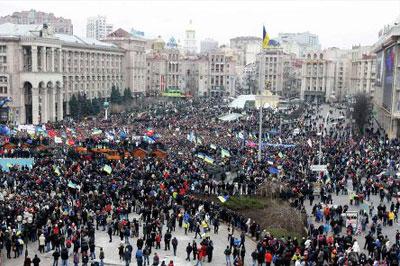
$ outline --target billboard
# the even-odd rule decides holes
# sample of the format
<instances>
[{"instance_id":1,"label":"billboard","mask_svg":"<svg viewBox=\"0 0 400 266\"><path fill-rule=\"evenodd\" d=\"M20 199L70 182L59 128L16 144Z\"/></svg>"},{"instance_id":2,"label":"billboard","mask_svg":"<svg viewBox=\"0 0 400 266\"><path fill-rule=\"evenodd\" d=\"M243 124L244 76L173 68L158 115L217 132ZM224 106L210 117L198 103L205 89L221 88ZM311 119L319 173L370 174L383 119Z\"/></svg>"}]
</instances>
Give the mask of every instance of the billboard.
<instances>
[{"instance_id":1,"label":"billboard","mask_svg":"<svg viewBox=\"0 0 400 266\"><path fill-rule=\"evenodd\" d=\"M376 71L375 86L376 86L380 87L382 84L383 66L382 62L383 60L383 51L377 53L376 64Z\"/></svg>"},{"instance_id":2,"label":"billboard","mask_svg":"<svg viewBox=\"0 0 400 266\"><path fill-rule=\"evenodd\" d=\"M383 94L383 107L388 110L391 111L392 106L393 88L394 63L395 55L395 51L394 46L387 48L384 53L384 78L383 83L384 81Z\"/></svg>"}]
</instances>

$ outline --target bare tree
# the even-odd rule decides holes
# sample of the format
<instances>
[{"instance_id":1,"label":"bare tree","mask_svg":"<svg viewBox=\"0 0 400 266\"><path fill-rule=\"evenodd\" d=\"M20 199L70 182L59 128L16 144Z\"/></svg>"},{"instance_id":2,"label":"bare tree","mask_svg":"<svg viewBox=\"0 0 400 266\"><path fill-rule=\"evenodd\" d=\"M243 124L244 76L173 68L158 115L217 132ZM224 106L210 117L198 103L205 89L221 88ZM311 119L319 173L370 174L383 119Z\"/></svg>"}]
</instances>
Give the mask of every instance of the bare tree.
<instances>
[{"instance_id":1,"label":"bare tree","mask_svg":"<svg viewBox=\"0 0 400 266\"><path fill-rule=\"evenodd\" d=\"M365 93L360 93L356 95L355 94L353 105L353 113L352 115L356 125L361 135L364 133L364 127L368 122L371 116L372 110L372 105L370 97Z\"/></svg>"}]
</instances>

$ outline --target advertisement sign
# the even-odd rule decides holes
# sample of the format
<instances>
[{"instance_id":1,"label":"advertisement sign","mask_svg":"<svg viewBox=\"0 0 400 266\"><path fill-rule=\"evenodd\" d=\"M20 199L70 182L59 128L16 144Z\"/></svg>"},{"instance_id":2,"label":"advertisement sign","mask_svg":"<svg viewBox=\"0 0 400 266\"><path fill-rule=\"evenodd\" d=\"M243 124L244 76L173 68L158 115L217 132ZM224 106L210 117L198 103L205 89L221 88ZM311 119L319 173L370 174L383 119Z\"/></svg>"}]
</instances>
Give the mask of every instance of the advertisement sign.
<instances>
[{"instance_id":1,"label":"advertisement sign","mask_svg":"<svg viewBox=\"0 0 400 266\"><path fill-rule=\"evenodd\" d=\"M391 110L392 106L393 90L393 79L394 69L395 55L395 51L394 46L387 48L384 53L384 77L383 98L383 107L387 109L387 110Z\"/></svg>"},{"instance_id":2,"label":"advertisement sign","mask_svg":"<svg viewBox=\"0 0 400 266\"><path fill-rule=\"evenodd\" d=\"M378 53L377 52L376 65L376 73L375 86L381 86L382 84L383 66L382 62L383 60L383 55L384 55L382 51Z\"/></svg>"}]
</instances>

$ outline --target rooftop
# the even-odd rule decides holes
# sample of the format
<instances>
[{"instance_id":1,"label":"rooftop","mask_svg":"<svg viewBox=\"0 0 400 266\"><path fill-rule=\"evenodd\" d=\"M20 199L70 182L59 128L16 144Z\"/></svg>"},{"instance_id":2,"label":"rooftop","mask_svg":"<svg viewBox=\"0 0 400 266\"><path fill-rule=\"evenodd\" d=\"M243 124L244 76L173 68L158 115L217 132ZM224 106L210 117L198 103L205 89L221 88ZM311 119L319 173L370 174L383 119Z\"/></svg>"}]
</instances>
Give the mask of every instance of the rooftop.
<instances>
[{"instance_id":1,"label":"rooftop","mask_svg":"<svg viewBox=\"0 0 400 266\"><path fill-rule=\"evenodd\" d=\"M4 36L11 37L39 37L40 30L43 30L43 25L39 24L21 24L5 23L0 25L0 37ZM64 34L58 33L54 34L49 31L50 38L58 39L62 42L67 43L71 43L85 45L91 45L103 47L118 48L118 46L110 43L102 42L92 38L80 37L73 35Z\"/></svg>"}]
</instances>

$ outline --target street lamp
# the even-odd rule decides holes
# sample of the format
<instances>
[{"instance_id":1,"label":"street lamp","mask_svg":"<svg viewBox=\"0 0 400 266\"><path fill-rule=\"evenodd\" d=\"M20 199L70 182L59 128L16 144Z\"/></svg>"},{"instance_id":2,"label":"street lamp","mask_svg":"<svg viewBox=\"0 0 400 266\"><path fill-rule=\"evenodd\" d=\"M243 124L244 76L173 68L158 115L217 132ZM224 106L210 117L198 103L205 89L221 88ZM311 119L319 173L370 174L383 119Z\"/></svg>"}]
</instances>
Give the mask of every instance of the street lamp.
<instances>
[{"instance_id":1,"label":"street lamp","mask_svg":"<svg viewBox=\"0 0 400 266\"><path fill-rule=\"evenodd\" d=\"M109 105L110 105L108 101L106 100L103 104L103 106L105 110L105 120L109 119L108 118L108 111Z\"/></svg>"},{"instance_id":2,"label":"street lamp","mask_svg":"<svg viewBox=\"0 0 400 266\"><path fill-rule=\"evenodd\" d=\"M261 162L262 156L262 132L263 114L264 101L265 96L261 95L259 95L255 97L258 97L259 99L260 104L259 109L260 107L259 116L259 135L258 152L258 161ZM271 88L270 87L270 82L268 81L267 80L266 85L267 89ZM261 94L261 89L260 92Z\"/></svg>"}]
</instances>

